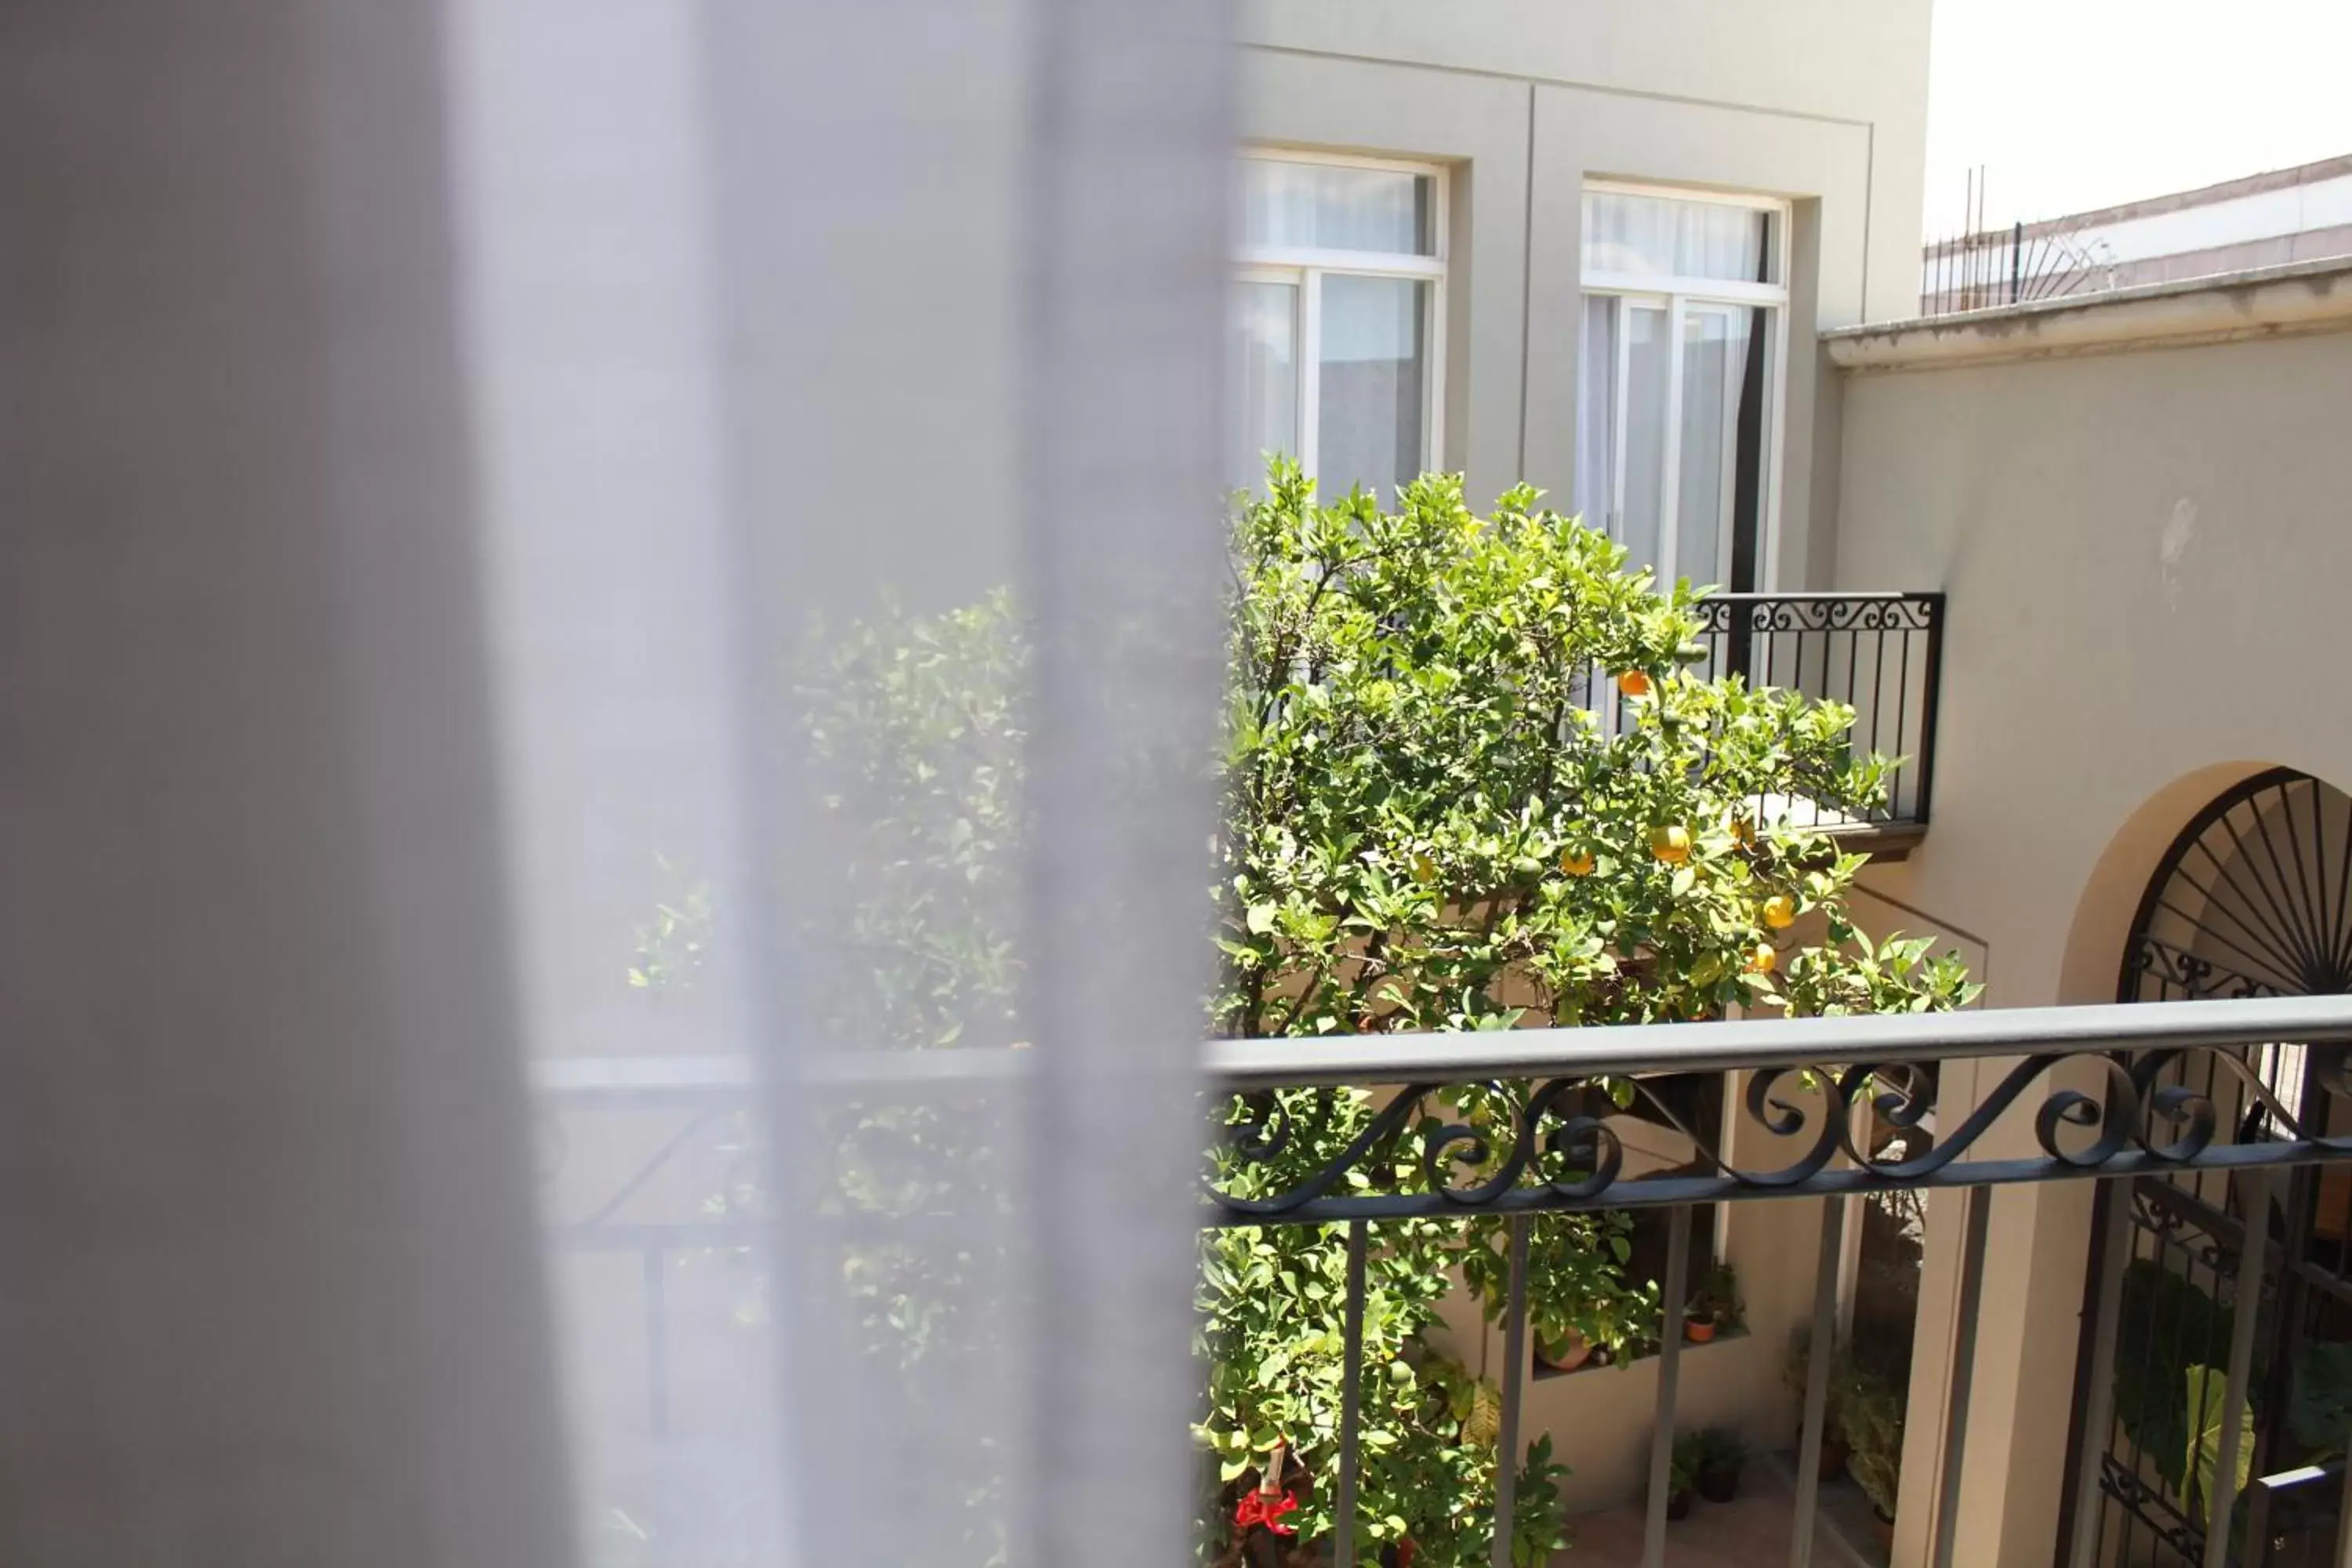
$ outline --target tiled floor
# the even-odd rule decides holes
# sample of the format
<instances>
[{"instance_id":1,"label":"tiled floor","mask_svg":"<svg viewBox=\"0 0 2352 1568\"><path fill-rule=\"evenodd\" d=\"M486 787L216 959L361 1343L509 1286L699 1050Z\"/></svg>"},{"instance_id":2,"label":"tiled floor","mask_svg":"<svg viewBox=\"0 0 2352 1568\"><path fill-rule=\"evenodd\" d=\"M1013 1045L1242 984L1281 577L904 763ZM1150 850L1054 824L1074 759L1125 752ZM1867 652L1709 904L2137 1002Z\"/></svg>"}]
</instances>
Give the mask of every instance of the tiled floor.
<instances>
[{"instance_id":1,"label":"tiled floor","mask_svg":"<svg viewBox=\"0 0 2352 1568\"><path fill-rule=\"evenodd\" d=\"M1748 1465L1739 1497L1727 1505L1696 1502L1687 1519L1668 1524L1665 1560L1669 1568L1748 1568L1787 1562L1794 1520L1787 1459L1780 1456L1764 1456ZM1813 1568L1882 1568L1885 1560L1868 1533L1870 1509L1849 1480L1822 1488L1816 1527ZM1644 1510L1631 1507L1575 1517L1571 1549L1555 1558L1556 1568L1638 1568L1643 1561Z\"/></svg>"}]
</instances>

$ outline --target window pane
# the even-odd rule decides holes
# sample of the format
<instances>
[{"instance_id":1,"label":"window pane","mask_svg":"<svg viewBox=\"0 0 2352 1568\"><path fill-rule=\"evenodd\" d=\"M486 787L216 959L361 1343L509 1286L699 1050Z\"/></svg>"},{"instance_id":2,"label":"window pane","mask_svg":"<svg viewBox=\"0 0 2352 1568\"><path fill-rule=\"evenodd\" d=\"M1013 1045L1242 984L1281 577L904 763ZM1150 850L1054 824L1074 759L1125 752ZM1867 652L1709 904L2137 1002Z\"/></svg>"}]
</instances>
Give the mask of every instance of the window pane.
<instances>
[{"instance_id":1,"label":"window pane","mask_svg":"<svg viewBox=\"0 0 2352 1568\"><path fill-rule=\"evenodd\" d=\"M1583 268L1585 272L1744 281L1779 281L1761 269L1768 259L1770 214L1761 210L1714 203L1590 191L1583 195Z\"/></svg>"},{"instance_id":2,"label":"window pane","mask_svg":"<svg viewBox=\"0 0 2352 1568\"><path fill-rule=\"evenodd\" d=\"M1588 296L1584 301L1584 318L1580 343L1577 447L1572 504L1580 520L1591 528L1614 531L1614 486L1617 423L1616 369L1618 350L1616 300L1611 296Z\"/></svg>"},{"instance_id":3,"label":"window pane","mask_svg":"<svg viewBox=\"0 0 2352 1568\"><path fill-rule=\"evenodd\" d=\"M1264 491L1266 452L1296 458L1299 455L1297 413L1299 382L1297 347L1299 287L1277 282L1245 282L1236 286L1232 319L1229 373L1236 377L1231 450L1233 488Z\"/></svg>"},{"instance_id":4,"label":"window pane","mask_svg":"<svg viewBox=\"0 0 2352 1568\"><path fill-rule=\"evenodd\" d=\"M1656 568L1660 553L1670 390L1671 327L1665 308L1629 303L1625 312L1626 362L1622 420L1625 469L1622 510L1615 533L1629 549L1628 568Z\"/></svg>"},{"instance_id":5,"label":"window pane","mask_svg":"<svg viewBox=\"0 0 2352 1568\"><path fill-rule=\"evenodd\" d=\"M1426 359L1424 327L1429 285L1415 280L1327 274L1322 279L1317 454L1318 493L1327 498L1344 496L1356 484L1386 498L1391 488L1416 478L1423 464Z\"/></svg>"},{"instance_id":6,"label":"window pane","mask_svg":"<svg viewBox=\"0 0 2352 1568\"><path fill-rule=\"evenodd\" d=\"M1306 247L1344 249L1409 255L1434 255L1433 179L1429 175L1355 166L1315 164L1247 158L1242 162L1244 245L1252 247Z\"/></svg>"},{"instance_id":7,"label":"window pane","mask_svg":"<svg viewBox=\"0 0 2352 1568\"><path fill-rule=\"evenodd\" d=\"M1695 309L1685 311L1682 424L1675 571L1698 584L1722 584L1729 572L1725 550L1732 498L1738 401L1747 366L1749 313L1747 310Z\"/></svg>"}]
</instances>

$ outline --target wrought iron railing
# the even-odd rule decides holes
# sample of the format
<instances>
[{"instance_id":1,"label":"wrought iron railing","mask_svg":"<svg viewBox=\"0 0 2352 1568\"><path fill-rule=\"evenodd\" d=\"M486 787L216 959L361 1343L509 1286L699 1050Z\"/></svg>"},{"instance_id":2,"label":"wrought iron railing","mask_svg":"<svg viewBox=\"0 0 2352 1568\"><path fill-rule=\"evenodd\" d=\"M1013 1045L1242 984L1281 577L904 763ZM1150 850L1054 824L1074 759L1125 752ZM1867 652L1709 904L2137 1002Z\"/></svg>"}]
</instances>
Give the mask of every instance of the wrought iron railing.
<instances>
[{"instance_id":1,"label":"wrought iron railing","mask_svg":"<svg viewBox=\"0 0 2352 1568\"><path fill-rule=\"evenodd\" d=\"M1758 802L1759 819L1831 830L1920 828L1928 822L1932 797L1945 605L1941 592L1717 594L1699 602L1701 659L1691 668L1703 678L1738 675L1754 687L1771 687L1849 705L1856 712L1850 742L1855 753L1874 752L1900 760L1885 801L1880 806L1851 816L1808 798L1770 798ZM1623 724L1626 713L1603 673L1592 676L1593 705L1607 731Z\"/></svg>"},{"instance_id":2,"label":"wrought iron railing","mask_svg":"<svg viewBox=\"0 0 2352 1568\"><path fill-rule=\"evenodd\" d=\"M1378 1087L1378 1110L1359 1131L1279 1190L1236 1196L1211 1183L1203 1195L1203 1225L1341 1226L1349 1246L1344 1384L1350 1395L1363 1379L1364 1259L1375 1225L1398 1218L1503 1216L1510 1234L1497 1452L1518 1454L1527 1355L1529 1217L1556 1210L1664 1209L1671 1235L1661 1288L1644 1563L1663 1563L1694 1216L1701 1205L1940 1188L1957 1196L1960 1248L1939 1464L1931 1487L1930 1563L1953 1563L1992 1187L2094 1179L2127 1199L2105 1205L2094 1255L2128 1252L2132 1189L2152 1176L2218 1176L2261 1188L2282 1168L2352 1160L2352 1137L2330 1132L2333 1101L2352 1096L2352 996L1461 1034L1224 1042L1207 1047L1206 1070L1217 1105L1239 1105L1229 1172L1293 1155L1346 1087ZM618 1184L625 1199L698 1129L743 1104L753 1076L745 1063L689 1058L663 1062L548 1064L540 1081L554 1116L635 1107L672 1118L679 1131ZM1709 1128L1685 1128L1698 1158L1671 1172L1628 1173L1615 1128L1579 1090L1603 1079L1654 1086L1664 1075L1738 1073L1746 1082L1725 1113L1738 1145L1787 1151L1777 1165L1738 1162ZM620 1219L617 1200L560 1230L568 1247L629 1251L646 1258L649 1421L664 1421L658 1259L676 1251L748 1243L757 1226L700 1216L671 1225ZM2231 1562L2249 1510L2273 1531L2286 1510L2337 1506L2341 1469L2306 1466L2250 1479L2237 1532L2211 1528L2241 1507L2238 1489L2217 1488L2182 1539L2208 1563ZM2100 1563L2096 1513L2116 1397L2109 1378L2092 1376L2075 1447L2070 1568ZM1793 1484L1792 1563L1812 1563L1831 1356L1809 1356ZM2228 1478L2265 1458L2236 1451L2256 1372L2243 1344L2229 1356L2212 1474ZM922 1064L921 1079L1018 1081L1030 1053L975 1050L873 1058L881 1067ZM1835 1343L1838 1270L1849 1205L1823 1202L1810 1343ZM1338 1435L1341 1482L1330 1563L1356 1563L1357 1401L1349 1396ZM1444 1090L1498 1083L1528 1086L1512 1124L1476 1129L1449 1121ZM2283 1105L2247 1056L2284 1039L2305 1044L2308 1088L2302 1106ZM1936 1064L1991 1058L2006 1062L1990 1089L1937 1121ZM2084 1350L2095 1368L2114 1363L2120 1268L2105 1268ZM1855 1132L1864 1105L1880 1123L1925 1132L1895 1159ZM1499 1464L1496 1520L1514 1518L1516 1464ZM2004 1133L1995 1152L1995 1124L2031 1127L2032 1153ZM1497 1530L1491 1561L1508 1568L1510 1530ZM2212 1066L2189 1087L2179 1069L2191 1060Z\"/></svg>"}]
</instances>

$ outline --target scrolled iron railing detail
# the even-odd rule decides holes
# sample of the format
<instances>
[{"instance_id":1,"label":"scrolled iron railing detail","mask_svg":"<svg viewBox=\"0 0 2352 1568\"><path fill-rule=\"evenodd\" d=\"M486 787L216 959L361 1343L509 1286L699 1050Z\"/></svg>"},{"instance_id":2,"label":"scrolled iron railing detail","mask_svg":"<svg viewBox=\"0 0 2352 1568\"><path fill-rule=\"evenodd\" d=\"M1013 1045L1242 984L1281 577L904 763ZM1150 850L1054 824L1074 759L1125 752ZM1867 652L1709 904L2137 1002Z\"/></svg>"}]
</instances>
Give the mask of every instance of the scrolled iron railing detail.
<instances>
[{"instance_id":1,"label":"scrolled iron railing detail","mask_svg":"<svg viewBox=\"0 0 2352 1568\"><path fill-rule=\"evenodd\" d=\"M1703 633L1726 635L1739 631L1773 632L1928 631L1937 623L1939 600L1931 595L1746 595L1709 597L1696 606Z\"/></svg>"},{"instance_id":2,"label":"scrolled iron railing detail","mask_svg":"<svg viewBox=\"0 0 2352 1568\"><path fill-rule=\"evenodd\" d=\"M2205 1533L2197 1522L2188 1518L2158 1489L2110 1455L2101 1458L2098 1476L2100 1490L2132 1514L2184 1562L2198 1561L2202 1555Z\"/></svg>"},{"instance_id":3,"label":"scrolled iron railing detail","mask_svg":"<svg viewBox=\"0 0 2352 1568\"><path fill-rule=\"evenodd\" d=\"M1622 1145L1605 1118L1582 1110L1584 1092L1604 1081L1595 1075L1538 1077L1517 1088L1495 1080L1405 1083L1335 1150L1307 1163L1316 1138L1300 1139L1302 1110L1273 1093L1251 1097L1229 1118L1227 1177L1291 1161L1308 1164L1269 1191L1238 1191L1211 1176L1205 1191L1221 1224L1254 1224L1634 1206L2161 1170L2197 1170L2352 1154L2352 1136L2329 1136L2302 1123L2235 1047L2199 1047L2135 1053L2052 1053L2026 1056L1926 1148L1891 1159L1855 1137L1853 1106L1866 1099L1878 1122L1907 1134L1927 1127L1937 1108L1927 1076L1906 1061L1759 1065L1748 1076L1739 1109L1751 1128L1799 1147L1780 1166L1734 1165L1710 1140L1696 1136L1693 1165L1660 1174L1625 1175ZM2234 1082L2249 1104L2260 1104L2274 1132L2259 1145L2216 1142L2228 1121L2210 1094L2175 1081L2184 1062L2202 1055L2215 1065L2210 1083ZM2031 1109L2036 1156L1971 1162L1971 1152L2040 1086L2043 1095ZM2316 1080L2328 1094L2352 1094L2346 1047L2317 1047ZM2098 1062L2105 1081L2100 1092L2047 1080L2055 1069L2076 1060ZM1448 1118L1449 1100L1471 1092L1509 1110L1483 1122ZM1340 1089L1317 1088L1312 1127L1328 1129Z\"/></svg>"},{"instance_id":4,"label":"scrolled iron railing detail","mask_svg":"<svg viewBox=\"0 0 2352 1568\"><path fill-rule=\"evenodd\" d=\"M2153 936L2143 936L2130 948L2126 960L2132 973L2147 975L2196 998L2238 999L2282 994L2280 988L2271 982L2249 975L2210 957L2186 951Z\"/></svg>"}]
</instances>

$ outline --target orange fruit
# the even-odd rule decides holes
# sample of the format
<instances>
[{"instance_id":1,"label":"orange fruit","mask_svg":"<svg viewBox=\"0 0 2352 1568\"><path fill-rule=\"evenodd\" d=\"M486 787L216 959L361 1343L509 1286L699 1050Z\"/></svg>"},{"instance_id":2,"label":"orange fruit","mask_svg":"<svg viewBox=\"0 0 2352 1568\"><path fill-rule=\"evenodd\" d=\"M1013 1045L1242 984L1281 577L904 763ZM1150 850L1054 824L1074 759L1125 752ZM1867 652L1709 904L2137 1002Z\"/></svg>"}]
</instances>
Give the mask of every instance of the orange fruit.
<instances>
[{"instance_id":1,"label":"orange fruit","mask_svg":"<svg viewBox=\"0 0 2352 1568\"><path fill-rule=\"evenodd\" d=\"M1565 850L1561 855L1559 863L1560 870L1568 876L1580 878L1588 875L1594 869L1594 858L1590 851L1579 850Z\"/></svg>"},{"instance_id":2,"label":"orange fruit","mask_svg":"<svg viewBox=\"0 0 2352 1568\"><path fill-rule=\"evenodd\" d=\"M1621 693L1626 697L1637 699L1648 695L1652 689L1652 683L1648 675L1641 669L1629 669L1617 675L1615 679Z\"/></svg>"},{"instance_id":3,"label":"orange fruit","mask_svg":"<svg viewBox=\"0 0 2352 1568\"><path fill-rule=\"evenodd\" d=\"M1411 869L1416 879L1423 883L1433 882L1438 877L1438 868L1433 859L1425 853L1416 853L1411 859Z\"/></svg>"},{"instance_id":4,"label":"orange fruit","mask_svg":"<svg viewBox=\"0 0 2352 1568\"><path fill-rule=\"evenodd\" d=\"M1794 900L1786 894L1773 896L1766 901L1762 909L1762 917L1765 924L1772 930L1784 930L1793 923L1797 912Z\"/></svg>"},{"instance_id":5,"label":"orange fruit","mask_svg":"<svg viewBox=\"0 0 2352 1568\"><path fill-rule=\"evenodd\" d=\"M1686 860L1690 853L1692 840L1688 829L1678 825L1656 826L1651 830L1650 840L1652 852L1657 859L1671 864L1678 864Z\"/></svg>"},{"instance_id":6,"label":"orange fruit","mask_svg":"<svg viewBox=\"0 0 2352 1568\"><path fill-rule=\"evenodd\" d=\"M1732 837L1741 848L1752 847L1755 841L1755 830L1753 826L1747 818L1735 818L1731 826Z\"/></svg>"},{"instance_id":7,"label":"orange fruit","mask_svg":"<svg viewBox=\"0 0 2352 1568\"><path fill-rule=\"evenodd\" d=\"M1754 949L1747 965L1748 972L1759 973L1771 973L1777 966L1777 951L1770 942L1760 942Z\"/></svg>"}]
</instances>

